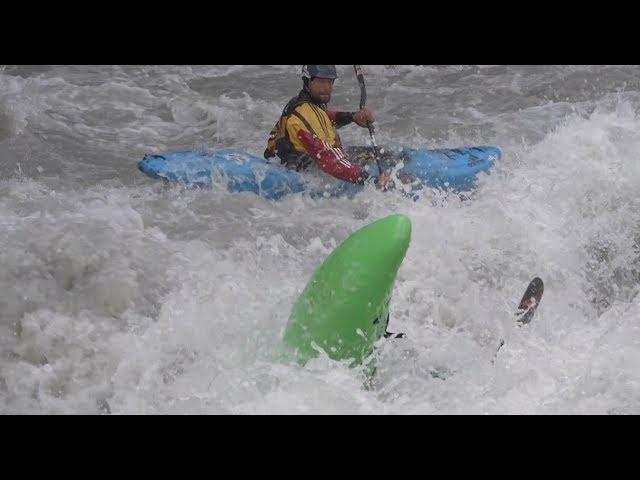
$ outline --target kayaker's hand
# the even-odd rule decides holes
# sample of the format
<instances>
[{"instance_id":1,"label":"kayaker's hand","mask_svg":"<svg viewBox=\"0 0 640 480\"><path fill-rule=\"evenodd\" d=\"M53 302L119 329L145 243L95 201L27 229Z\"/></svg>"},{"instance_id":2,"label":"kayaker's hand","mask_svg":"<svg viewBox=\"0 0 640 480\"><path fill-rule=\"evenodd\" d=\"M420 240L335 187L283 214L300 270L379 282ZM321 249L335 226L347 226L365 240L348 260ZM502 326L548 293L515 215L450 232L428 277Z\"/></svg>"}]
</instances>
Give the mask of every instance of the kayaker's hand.
<instances>
[{"instance_id":1,"label":"kayaker's hand","mask_svg":"<svg viewBox=\"0 0 640 480\"><path fill-rule=\"evenodd\" d=\"M368 124L371 124L375 122L375 119L371 111L366 108L364 108L358 112L354 113L354 122L361 127L365 127L366 128Z\"/></svg>"},{"instance_id":2,"label":"kayaker's hand","mask_svg":"<svg viewBox=\"0 0 640 480\"><path fill-rule=\"evenodd\" d=\"M378 176L375 180L375 184L378 189L386 190L387 185L389 182L390 177L390 173L389 172L385 172Z\"/></svg>"}]
</instances>

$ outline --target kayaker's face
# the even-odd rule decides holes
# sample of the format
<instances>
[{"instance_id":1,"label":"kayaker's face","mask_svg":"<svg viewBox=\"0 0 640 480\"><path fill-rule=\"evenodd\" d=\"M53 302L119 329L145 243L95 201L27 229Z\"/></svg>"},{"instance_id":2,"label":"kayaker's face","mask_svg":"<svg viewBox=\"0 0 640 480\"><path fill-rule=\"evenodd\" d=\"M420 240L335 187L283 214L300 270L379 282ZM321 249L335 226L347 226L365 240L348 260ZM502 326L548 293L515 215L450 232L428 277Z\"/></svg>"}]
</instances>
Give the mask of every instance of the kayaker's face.
<instances>
[{"instance_id":1,"label":"kayaker's face","mask_svg":"<svg viewBox=\"0 0 640 480\"><path fill-rule=\"evenodd\" d=\"M334 79L313 78L309 84L309 90L312 97L314 101L321 103L329 103L331 96L332 90L334 83Z\"/></svg>"}]
</instances>

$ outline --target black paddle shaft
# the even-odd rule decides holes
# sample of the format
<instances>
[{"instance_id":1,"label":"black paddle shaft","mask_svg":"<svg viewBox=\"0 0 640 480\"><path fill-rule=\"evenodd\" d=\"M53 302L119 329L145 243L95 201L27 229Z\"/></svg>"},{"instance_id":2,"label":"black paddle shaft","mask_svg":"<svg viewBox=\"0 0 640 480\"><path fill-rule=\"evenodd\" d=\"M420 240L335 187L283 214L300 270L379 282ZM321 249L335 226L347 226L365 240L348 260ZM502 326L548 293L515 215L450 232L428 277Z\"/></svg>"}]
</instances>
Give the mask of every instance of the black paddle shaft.
<instances>
[{"instance_id":1,"label":"black paddle shaft","mask_svg":"<svg viewBox=\"0 0 640 480\"><path fill-rule=\"evenodd\" d=\"M360 105L360 110L366 107L366 100L367 96L363 70L361 65L354 65L354 69L358 80L361 92ZM379 171L380 175L382 175L383 171L379 156L378 148L375 140L374 131L374 126L368 122L367 127L369 131L372 142L376 161Z\"/></svg>"}]
</instances>

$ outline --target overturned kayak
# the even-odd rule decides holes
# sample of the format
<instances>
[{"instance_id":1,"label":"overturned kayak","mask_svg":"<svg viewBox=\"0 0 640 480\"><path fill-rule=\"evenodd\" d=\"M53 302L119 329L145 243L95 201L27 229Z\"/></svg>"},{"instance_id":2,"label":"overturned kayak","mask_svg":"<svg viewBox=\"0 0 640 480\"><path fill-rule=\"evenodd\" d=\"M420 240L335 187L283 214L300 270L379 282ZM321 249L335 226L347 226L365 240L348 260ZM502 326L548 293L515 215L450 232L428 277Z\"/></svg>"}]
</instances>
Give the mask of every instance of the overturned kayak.
<instances>
[{"instance_id":1,"label":"overturned kayak","mask_svg":"<svg viewBox=\"0 0 640 480\"><path fill-rule=\"evenodd\" d=\"M284 344L291 349L297 362L303 365L323 351L333 360L349 360L352 366L358 365L373 352L374 344L384 335L388 318L390 301L396 277L410 243L411 235L411 220L403 215L395 214L376 221L362 228L351 235L337 247L333 251L315 271L293 306L283 338Z\"/></svg>"},{"instance_id":2,"label":"overturned kayak","mask_svg":"<svg viewBox=\"0 0 640 480\"><path fill-rule=\"evenodd\" d=\"M314 196L353 196L365 187L345 182L337 182L321 188L310 184L307 174L286 169L278 164L269 163L264 159L236 149L217 149L210 151L184 151L145 156L138 164L140 171L153 178L196 187L209 187L215 184L224 185L229 192L250 192L271 200L278 200L287 195L304 192ZM476 183L478 174L489 171L496 161L501 158L501 151L496 147L486 146L451 149L425 150L405 148L397 155L399 162L394 170L397 177L414 192L426 187L464 191L471 190ZM374 162L365 166L371 175L377 175L377 169Z\"/></svg>"}]
</instances>

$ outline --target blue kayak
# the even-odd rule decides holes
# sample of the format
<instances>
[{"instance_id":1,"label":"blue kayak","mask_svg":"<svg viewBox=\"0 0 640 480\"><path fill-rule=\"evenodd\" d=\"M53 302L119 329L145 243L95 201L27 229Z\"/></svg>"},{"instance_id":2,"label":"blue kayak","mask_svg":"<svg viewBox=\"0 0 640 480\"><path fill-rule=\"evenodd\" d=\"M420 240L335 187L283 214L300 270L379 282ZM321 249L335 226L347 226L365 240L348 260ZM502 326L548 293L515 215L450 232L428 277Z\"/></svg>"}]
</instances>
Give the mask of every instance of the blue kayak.
<instances>
[{"instance_id":1,"label":"blue kayak","mask_svg":"<svg viewBox=\"0 0 640 480\"><path fill-rule=\"evenodd\" d=\"M223 185L231 192L250 192L271 200L278 200L287 195L303 192L312 196L353 196L366 187L345 182L336 181L321 188L309 181L309 175L286 169L278 163L269 163L264 159L236 149L217 149L209 151L191 151L169 152L156 155L146 155L138 164L138 168L149 177L196 187L210 187L213 183ZM492 146L479 146L450 149L423 150L404 147L396 156L400 162L394 170L398 178L402 180L404 191L414 193L426 187L457 191L473 190L479 173L488 171L501 157L501 150ZM375 162L369 162L363 167L373 175L378 174Z\"/></svg>"}]
</instances>

